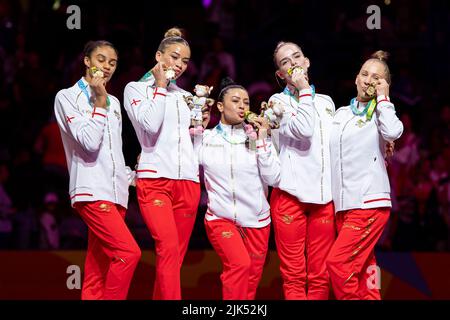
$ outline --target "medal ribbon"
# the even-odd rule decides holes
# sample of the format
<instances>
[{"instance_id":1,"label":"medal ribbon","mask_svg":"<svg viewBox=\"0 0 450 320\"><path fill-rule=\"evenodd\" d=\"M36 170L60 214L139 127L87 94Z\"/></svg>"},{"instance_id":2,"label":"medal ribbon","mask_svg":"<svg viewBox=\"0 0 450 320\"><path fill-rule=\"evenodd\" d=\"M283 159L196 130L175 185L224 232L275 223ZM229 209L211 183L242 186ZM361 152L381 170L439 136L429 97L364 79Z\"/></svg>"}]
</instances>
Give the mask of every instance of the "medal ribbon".
<instances>
[{"instance_id":1,"label":"medal ribbon","mask_svg":"<svg viewBox=\"0 0 450 320\"><path fill-rule=\"evenodd\" d=\"M81 79L77 82L79 88L80 88L87 98L89 104L92 106L89 93L87 89L87 87ZM109 96L107 96L106 100L106 104L108 108L110 105L110 101Z\"/></svg>"},{"instance_id":2,"label":"medal ribbon","mask_svg":"<svg viewBox=\"0 0 450 320\"><path fill-rule=\"evenodd\" d=\"M374 98L370 100L362 111L358 111L356 104L356 98L353 98L350 103L350 106L352 111L354 115L361 116L366 115L366 120L369 121L370 121L373 115L373 113L377 104L376 98Z\"/></svg>"}]
</instances>

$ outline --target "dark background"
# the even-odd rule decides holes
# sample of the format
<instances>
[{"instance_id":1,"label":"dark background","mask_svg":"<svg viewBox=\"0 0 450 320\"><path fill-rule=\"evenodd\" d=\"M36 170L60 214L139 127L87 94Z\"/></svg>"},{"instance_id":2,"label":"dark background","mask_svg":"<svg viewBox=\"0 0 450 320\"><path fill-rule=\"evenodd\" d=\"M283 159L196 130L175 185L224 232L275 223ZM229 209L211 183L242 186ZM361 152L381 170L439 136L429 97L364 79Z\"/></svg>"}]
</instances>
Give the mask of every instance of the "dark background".
<instances>
[{"instance_id":1,"label":"dark background","mask_svg":"<svg viewBox=\"0 0 450 320\"><path fill-rule=\"evenodd\" d=\"M390 222L379 244L381 250L406 251L450 251L450 181L450 105L448 100L450 63L450 3L444 0L428 1L391 0L388 4L383 1L230 0L160 1L61 1L59 8L53 9L54 1L26 1L0 0L0 249L80 249L86 246L86 228L70 207L67 190L68 181L59 134L53 118L53 100L57 91L73 85L83 74L82 51L87 40L107 39L119 50L119 66L107 90L121 100L126 83L138 79L153 66L155 52L166 30L174 25L183 28L191 47L192 59L187 72L177 83L190 92L196 83L218 86L222 77L229 75L250 90L252 109L257 110L260 101L268 99L273 93L281 91L274 78L273 51L278 41L295 41L311 61L310 78L317 91L331 96L337 107L347 105L355 93L354 79L362 63L372 52L381 49L391 53L390 66L392 74L391 98L405 126L405 133L396 143L396 154L388 161L394 202ZM135 193L131 190L127 222L142 248L152 248L153 242L139 214ZM124 115L123 128L124 153L128 165L133 167L140 148L130 121ZM206 201L203 193L196 226L191 241L191 248L209 248L202 223ZM370 30L366 27L367 7L376 3L381 9L381 30ZM66 7L73 4L81 8L81 30L68 30ZM210 125L218 121L216 112Z\"/></svg>"}]
</instances>

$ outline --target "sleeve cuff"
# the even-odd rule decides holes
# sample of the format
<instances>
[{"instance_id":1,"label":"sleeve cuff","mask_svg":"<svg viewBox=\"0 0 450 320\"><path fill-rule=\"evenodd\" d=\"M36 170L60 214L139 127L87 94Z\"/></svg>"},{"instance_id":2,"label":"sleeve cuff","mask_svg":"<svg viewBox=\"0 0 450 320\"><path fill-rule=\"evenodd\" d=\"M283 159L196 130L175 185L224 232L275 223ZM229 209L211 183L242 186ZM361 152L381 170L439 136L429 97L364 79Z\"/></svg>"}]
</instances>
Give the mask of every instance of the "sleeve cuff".
<instances>
[{"instance_id":1,"label":"sleeve cuff","mask_svg":"<svg viewBox=\"0 0 450 320\"><path fill-rule=\"evenodd\" d=\"M386 102L390 102L390 100L389 96L384 95L381 95L377 96L377 103Z\"/></svg>"},{"instance_id":2,"label":"sleeve cuff","mask_svg":"<svg viewBox=\"0 0 450 320\"><path fill-rule=\"evenodd\" d=\"M311 97L312 99L312 92L311 88L306 89L300 90L299 95L299 99L306 97Z\"/></svg>"},{"instance_id":3,"label":"sleeve cuff","mask_svg":"<svg viewBox=\"0 0 450 320\"><path fill-rule=\"evenodd\" d=\"M159 96L164 97L166 97L167 93L167 89L165 88L159 87L155 87L153 93L153 99L154 99Z\"/></svg>"}]
</instances>

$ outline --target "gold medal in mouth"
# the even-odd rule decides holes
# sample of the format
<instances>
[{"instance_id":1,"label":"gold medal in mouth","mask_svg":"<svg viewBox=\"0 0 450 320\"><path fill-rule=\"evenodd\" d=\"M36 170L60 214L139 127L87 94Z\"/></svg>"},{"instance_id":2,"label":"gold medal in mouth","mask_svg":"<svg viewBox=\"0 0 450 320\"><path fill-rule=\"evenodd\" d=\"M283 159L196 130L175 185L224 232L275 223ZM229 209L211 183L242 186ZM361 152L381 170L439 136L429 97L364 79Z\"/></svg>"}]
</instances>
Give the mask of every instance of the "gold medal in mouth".
<instances>
[{"instance_id":1,"label":"gold medal in mouth","mask_svg":"<svg viewBox=\"0 0 450 320\"><path fill-rule=\"evenodd\" d=\"M287 72L289 76L293 76L295 74L299 73L303 74L304 73L304 69L303 68L299 66L294 66L296 67L292 67L287 70Z\"/></svg>"},{"instance_id":2,"label":"gold medal in mouth","mask_svg":"<svg viewBox=\"0 0 450 320\"><path fill-rule=\"evenodd\" d=\"M374 97L374 96L376 92L375 86L374 84L370 84L367 89L366 92L366 94L370 97Z\"/></svg>"},{"instance_id":3,"label":"gold medal in mouth","mask_svg":"<svg viewBox=\"0 0 450 320\"><path fill-rule=\"evenodd\" d=\"M258 115L251 111L245 111L244 114L244 119L250 123L253 123L255 118L259 116Z\"/></svg>"}]
</instances>

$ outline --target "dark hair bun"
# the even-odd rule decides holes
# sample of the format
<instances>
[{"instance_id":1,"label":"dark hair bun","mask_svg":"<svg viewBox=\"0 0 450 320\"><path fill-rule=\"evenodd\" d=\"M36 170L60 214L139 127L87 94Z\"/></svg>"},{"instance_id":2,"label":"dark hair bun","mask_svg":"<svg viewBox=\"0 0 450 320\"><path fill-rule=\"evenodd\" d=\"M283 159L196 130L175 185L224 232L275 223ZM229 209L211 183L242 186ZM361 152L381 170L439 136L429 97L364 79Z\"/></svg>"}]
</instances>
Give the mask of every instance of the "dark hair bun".
<instances>
[{"instance_id":1,"label":"dark hair bun","mask_svg":"<svg viewBox=\"0 0 450 320\"><path fill-rule=\"evenodd\" d=\"M233 79L230 78L230 77L226 77L222 79L220 85L220 91L227 87L228 86L232 85L236 85L236 84Z\"/></svg>"}]
</instances>

